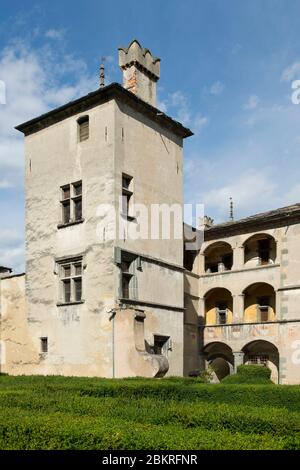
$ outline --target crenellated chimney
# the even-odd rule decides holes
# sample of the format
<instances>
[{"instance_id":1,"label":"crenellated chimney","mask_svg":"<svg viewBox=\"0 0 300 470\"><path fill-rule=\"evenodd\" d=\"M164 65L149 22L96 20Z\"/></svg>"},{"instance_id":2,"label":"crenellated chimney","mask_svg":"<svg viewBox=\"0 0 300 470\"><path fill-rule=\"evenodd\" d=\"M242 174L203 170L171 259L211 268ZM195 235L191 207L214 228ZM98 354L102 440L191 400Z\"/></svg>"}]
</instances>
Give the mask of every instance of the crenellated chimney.
<instances>
[{"instance_id":1,"label":"crenellated chimney","mask_svg":"<svg viewBox=\"0 0 300 470\"><path fill-rule=\"evenodd\" d=\"M209 228L213 226L215 220L205 214L204 217L199 218L199 228L200 230L204 230Z\"/></svg>"},{"instance_id":2,"label":"crenellated chimney","mask_svg":"<svg viewBox=\"0 0 300 470\"><path fill-rule=\"evenodd\" d=\"M160 59L151 55L150 49L144 49L137 40L133 40L127 48L119 48L119 65L123 72L123 86L128 90L137 95L137 96L155 107L156 105L156 83L159 79L160 75Z\"/></svg>"}]
</instances>

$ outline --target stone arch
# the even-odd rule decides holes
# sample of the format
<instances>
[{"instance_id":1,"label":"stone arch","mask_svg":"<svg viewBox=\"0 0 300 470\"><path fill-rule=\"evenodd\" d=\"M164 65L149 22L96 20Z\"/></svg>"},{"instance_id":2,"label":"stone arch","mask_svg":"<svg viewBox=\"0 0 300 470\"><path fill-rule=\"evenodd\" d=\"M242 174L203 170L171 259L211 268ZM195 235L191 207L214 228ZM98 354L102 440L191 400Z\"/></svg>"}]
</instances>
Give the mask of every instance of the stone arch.
<instances>
[{"instance_id":1,"label":"stone arch","mask_svg":"<svg viewBox=\"0 0 300 470\"><path fill-rule=\"evenodd\" d=\"M268 366L271 370L271 378L275 383L279 383L279 375L280 355L277 346L269 341L265 340L253 340L245 345L242 349L242 351L244 354L244 364L258 364L264 366Z\"/></svg>"},{"instance_id":2,"label":"stone arch","mask_svg":"<svg viewBox=\"0 0 300 470\"><path fill-rule=\"evenodd\" d=\"M204 347L203 352L205 358L207 362L214 370L217 381L221 381L225 377L233 372L234 359L231 347L225 343L216 341L209 343Z\"/></svg>"},{"instance_id":3,"label":"stone arch","mask_svg":"<svg viewBox=\"0 0 300 470\"><path fill-rule=\"evenodd\" d=\"M219 324L232 323L233 317L233 300L231 292L227 288L216 287L208 290L204 296L205 314L205 324Z\"/></svg>"},{"instance_id":4,"label":"stone arch","mask_svg":"<svg viewBox=\"0 0 300 470\"><path fill-rule=\"evenodd\" d=\"M243 290L244 298L244 320L246 323L257 322L261 322L274 321L276 317L276 296L274 287L270 284L265 282L257 282L249 285Z\"/></svg>"},{"instance_id":5,"label":"stone arch","mask_svg":"<svg viewBox=\"0 0 300 470\"><path fill-rule=\"evenodd\" d=\"M275 239L272 235L265 233L256 233L245 240L243 244L244 250L244 264L248 266L255 266L273 264L275 263L277 254L277 243Z\"/></svg>"},{"instance_id":6,"label":"stone arch","mask_svg":"<svg viewBox=\"0 0 300 470\"><path fill-rule=\"evenodd\" d=\"M232 269L233 261L233 250L232 246L228 242L222 241L217 241L212 243L205 247L203 254L205 258L205 272L207 273L220 272L227 271Z\"/></svg>"}]
</instances>

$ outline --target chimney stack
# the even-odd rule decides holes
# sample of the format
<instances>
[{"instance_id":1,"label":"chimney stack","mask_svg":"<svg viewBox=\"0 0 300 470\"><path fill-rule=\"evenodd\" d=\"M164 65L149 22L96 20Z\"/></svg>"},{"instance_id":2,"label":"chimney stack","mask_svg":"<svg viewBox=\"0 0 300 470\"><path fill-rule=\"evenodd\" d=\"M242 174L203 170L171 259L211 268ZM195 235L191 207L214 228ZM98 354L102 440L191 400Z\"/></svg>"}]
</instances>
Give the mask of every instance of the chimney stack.
<instances>
[{"instance_id":1,"label":"chimney stack","mask_svg":"<svg viewBox=\"0 0 300 470\"><path fill-rule=\"evenodd\" d=\"M213 226L214 222L214 219L206 215L205 214L203 218L202 216L199 220L199 229L202 230L200 229L204 230L209 228Z\"/></svg>"},{"instance_id":2,"label":"chimney stack","mask_svg":"<svg viewBox=\"0 0 300 470\"><path fill-rule=\"evenodd\" d=\"M159 79L160 75L160 59L152 55L149 49L142 48L140 44L137 40L133 40L127 48L119 48L119 65L123 72L123 86L143 100L156 107L156 83Z\"/></svg>"}]
</instances>

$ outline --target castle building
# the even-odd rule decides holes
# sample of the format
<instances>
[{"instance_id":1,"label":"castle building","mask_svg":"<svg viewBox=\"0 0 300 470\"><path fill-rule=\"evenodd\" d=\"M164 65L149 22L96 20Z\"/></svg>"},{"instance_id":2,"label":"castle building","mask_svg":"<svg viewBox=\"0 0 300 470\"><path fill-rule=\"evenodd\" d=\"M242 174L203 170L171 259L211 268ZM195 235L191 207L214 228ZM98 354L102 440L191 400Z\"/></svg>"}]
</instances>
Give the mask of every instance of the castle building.
<instances>
[{"instance_id":1,"label":"castle building","mask_svg":"<svg viewBox=\"0 0 300 470\"><path fill-rule=\"evenodd\" d=\"M297 310L300 298L300 251L298 247L300 232L300 204L219 225L206 217L203 244L193 250L188 249L184 239L182 211L177 211L175 220L170 222L169 237L160 233L165 229L164 208L183 208L183 141L193 133L156 108L156 84L160 75L160 61L134 39L128 48L119 48L119 64L123 72L123 87L115 82L105 87L102 68L99 89L17 127L25 136L26 252L26 274L13 275L8 268L0 268L0 320L1 372L12 374L47 374L110 377L144 376L153 377L191 375L211 364L218 379L235 372L239 363L269 364L275 383L300 383L300 315ZM180 236L174 234L176 222L180 229Z\"/></svg>"}]
</instances>

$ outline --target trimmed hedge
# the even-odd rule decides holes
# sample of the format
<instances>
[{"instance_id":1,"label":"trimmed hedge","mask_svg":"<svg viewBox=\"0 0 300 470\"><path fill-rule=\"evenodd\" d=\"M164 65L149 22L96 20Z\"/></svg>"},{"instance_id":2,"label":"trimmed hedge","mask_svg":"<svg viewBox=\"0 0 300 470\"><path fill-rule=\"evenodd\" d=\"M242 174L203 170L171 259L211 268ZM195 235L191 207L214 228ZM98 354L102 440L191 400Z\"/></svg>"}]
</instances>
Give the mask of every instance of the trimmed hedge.
<instances>
[{"instance_id":1,"label":"trimmed hedge","mask_svg":"<svg viewBox=\"0 0 300 470\"><path fill-rule=\"evenodd\" d=\"M271 380L271 371L268 367L264 367L259 365L240 365L237 369L237 373L233 375L225 377L222 381L222 383L241 384L274 384Z\"/></svg>"},{"instance_id":2,"label":"trimmed hedge","mask_svg":"<svg viewBox=\"0 0 300 470\"><path fill-rule=\"evenodd\" d=\"M4 377L0 378L0 449L161 449L165 450L184 449L300 449L300 386L242 385L208 385L199 383L196 379L171 378L158 380L152 379L126 379L122 380L52 377Z\"/></svg>"}]
</instances>

